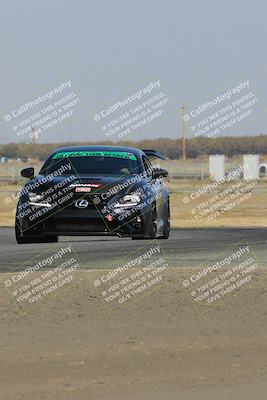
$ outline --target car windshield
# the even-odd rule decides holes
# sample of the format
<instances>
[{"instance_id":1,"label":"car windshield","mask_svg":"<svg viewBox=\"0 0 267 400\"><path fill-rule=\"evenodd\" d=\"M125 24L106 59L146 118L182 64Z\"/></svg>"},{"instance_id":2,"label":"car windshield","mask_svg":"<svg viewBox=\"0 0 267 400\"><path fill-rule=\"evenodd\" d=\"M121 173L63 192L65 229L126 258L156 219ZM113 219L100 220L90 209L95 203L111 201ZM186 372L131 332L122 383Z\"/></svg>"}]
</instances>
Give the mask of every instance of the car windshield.
<instances>
[{"instance_id":1,"label":"car windshield","mask_svg":"<svg viewBox=\"0 0 267 400\"><path fill-rule=\"evenodd\" d=\"M64 166L64 175L132 175L140 172L137 158L135 154L123 151L66 151L56 153L47 160L40 171L40 175L48 175L56 172Z\"/></svg>"}]
</instances>

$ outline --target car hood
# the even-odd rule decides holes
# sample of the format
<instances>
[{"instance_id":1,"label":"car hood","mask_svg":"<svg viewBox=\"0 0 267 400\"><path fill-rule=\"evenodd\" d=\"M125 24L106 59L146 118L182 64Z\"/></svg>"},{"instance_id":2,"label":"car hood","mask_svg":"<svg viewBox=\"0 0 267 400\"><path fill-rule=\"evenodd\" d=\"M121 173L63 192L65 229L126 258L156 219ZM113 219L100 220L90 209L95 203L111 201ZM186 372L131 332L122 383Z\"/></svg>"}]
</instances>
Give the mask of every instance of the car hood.
<instances>
[{"instance_id":1,"label":"car hood","mask_svg":"<svg viewBox=\"0 0 267 400\"><path fill-rule=\"evenodd\" d=\"M74 179L69 180L68 186L72 186L75 192L75 187L80 186L92 185L90 193L99 194L108 193L108 197L106 195L105 198L108 198L119 195L126 194L140 188L145 181L146 180L138 175L131 175L117 176L113 175L109 176L105 175L83 175L79 176L75 176ZM29 191L33 190L39 193L43 191L48 189L49 187L53 187L59 183L71 177L71 175L65 175L50 177L43 175L37 175L34 179L30 180L25 186L26 190Z\"/></svg>"}]
</instances>

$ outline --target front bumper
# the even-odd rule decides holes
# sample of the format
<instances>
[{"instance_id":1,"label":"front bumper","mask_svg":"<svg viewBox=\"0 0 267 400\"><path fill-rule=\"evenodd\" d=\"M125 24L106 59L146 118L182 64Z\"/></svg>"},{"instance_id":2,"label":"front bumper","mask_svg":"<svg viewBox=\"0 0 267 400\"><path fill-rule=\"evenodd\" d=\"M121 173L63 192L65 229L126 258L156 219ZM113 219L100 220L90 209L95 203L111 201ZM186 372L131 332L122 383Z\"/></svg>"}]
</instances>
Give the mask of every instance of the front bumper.
<instances>
[{"instance_id":1,"label":"front bumper","mask_svg":"<svg viewBox=\"0 0 267 400\"><path fill-rule=\"evenodd\" d=\"M99 211L93 206L86 209L79 209L70 206L47 215L43 218L36 220L33 224L29 219L25 218L22 221L22 228L24 236L42 236L46 235L79 236L101 235L110 236L125 236L140 235L144 234L144 228L146 225L146 216L143 216L139 211L126 218L120 219L119 215L114 215L104 214Z\"/></svg>"}]
</instances>

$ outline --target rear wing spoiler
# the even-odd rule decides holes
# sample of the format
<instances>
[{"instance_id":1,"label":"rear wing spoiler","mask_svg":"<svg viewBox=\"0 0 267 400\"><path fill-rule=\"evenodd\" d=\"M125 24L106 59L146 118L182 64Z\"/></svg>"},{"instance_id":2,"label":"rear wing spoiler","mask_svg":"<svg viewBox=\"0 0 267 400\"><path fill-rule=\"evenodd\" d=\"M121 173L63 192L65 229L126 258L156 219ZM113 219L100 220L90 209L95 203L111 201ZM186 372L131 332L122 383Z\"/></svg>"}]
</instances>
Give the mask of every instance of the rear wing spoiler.
<instances>
[{"instance_id":1,"label":"rear wing spoiler","mask_svg":"<svg viewBox=\"0 0 267 400\"><path fill-rule=\"evenodd\" d=\"M167 158L164 154L159 151L155 150L149 150L145 149L144 151L142 148L142 150L148 157L152 157L159 158L163 160L166 160Z\"/></svg>"}]
</instances>

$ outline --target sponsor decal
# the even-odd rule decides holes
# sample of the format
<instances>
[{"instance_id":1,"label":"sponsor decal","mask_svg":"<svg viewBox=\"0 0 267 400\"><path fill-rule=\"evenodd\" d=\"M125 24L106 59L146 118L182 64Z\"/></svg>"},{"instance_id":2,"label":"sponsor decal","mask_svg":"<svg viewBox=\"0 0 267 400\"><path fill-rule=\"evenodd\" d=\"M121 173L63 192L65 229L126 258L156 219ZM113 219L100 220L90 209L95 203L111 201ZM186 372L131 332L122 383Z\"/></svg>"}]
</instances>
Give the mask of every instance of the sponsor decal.
<instances>
[{"instance_id":1,"label":"sponsor decal","mask_svg":"<svg viewBox=\"0 0 267 400\"><path fill-rule=\"evenodd\" d=\"M90 187L76 187L75 190L75 192L91 192L92 188Z\"/></svg>"},{"instance_id":2,"label":"sponsor decal","mask_svg":"<svg viewBox=\"0 0 267 400\"><path fill-rule=\"evenodd\" d=\"M68 151L66 152L59 152L55 154L52 158L53 159L65 158L74 157L100 157L115 158L128 159L133 160L137 160L136 156L132 153L127 152L123 152L103 151Z\"/></svg>"}]
</instances>

